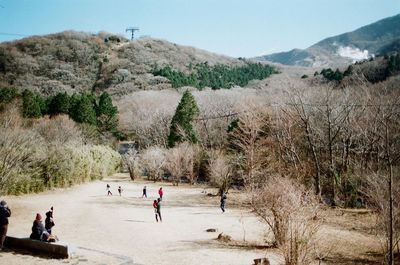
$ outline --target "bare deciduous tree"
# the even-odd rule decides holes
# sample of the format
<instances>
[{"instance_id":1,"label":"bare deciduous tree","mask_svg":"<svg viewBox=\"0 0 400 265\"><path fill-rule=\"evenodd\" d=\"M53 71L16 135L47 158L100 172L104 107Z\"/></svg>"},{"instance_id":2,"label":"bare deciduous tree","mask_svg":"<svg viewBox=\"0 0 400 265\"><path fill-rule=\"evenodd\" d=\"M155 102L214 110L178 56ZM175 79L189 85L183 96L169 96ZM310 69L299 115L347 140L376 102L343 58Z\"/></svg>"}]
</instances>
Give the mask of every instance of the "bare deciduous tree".
<instances>
[{"instance_id":1,"label":"bare deciduous tree","mask_svg":"<svg viewBox=\"0 0 400 265\"><path fill-rule=\"evenodd\" d=\"M283 255L286 265L309 264L314 260L312 248L316 243L314 240L319 228L320 222L318 215L319 208L317 198L312 192L308 190L301 184L291 179L284 177L272 177L260 187L251 189L251 204L255 212L267 225L271 230L274 236L274 242Z\"/></svg>"},{"instance_id":2,"label":"bare deciduous tree","mask_svg":"<svg viewBox=\"0 0 400 265\"><path fill-rule=\"evenodd\" d=\"M230 141L233 150L237 152L239 166L243 172L243 178L246 185L251 185L254 183L261 183L263 180L264 174L268 166L268 161L269 155L268 151L269 143L268 135L270 130L269 125L269 116L265 113L265 109L261 109L253 106L240 113L237 128L234 128L230 136Z\"/></svg>"},{"instance_id":3,"label":"bare deciduous tree","mask_svg":"<svg viewBox=\"0 0 400 265\"><path fill-rule=\"evenodd\" d=\"M126 154L122 155L122 159L128 170L131 180L135 180L137 176L140 176L140 169L139 165L140 165L139 159L139 155L138 151L134 148L131 148Z\"/></svg>"},{"instance_id":4,"label":"bare deciduous tree","mask_svg":"<svg viewBox=\"0 0 400 265\"><path fill-rule=\"evenodd\" d=\"M232 179L233 167L228 158L225 154L220 151L214 151L210 153L209 170L209 175L211 184L215 186L219 189L219 194L226 193L229 189L232 183Z\"/></svg>"},{"instance_id":5,"label":"bare deciduous tree","mask_svg":"<svg viewBox=\"0 0 400 265\"><path fill-rule=\"evenodd\" d=\"M378 223L385 238L384 243L385 260L388 265L394 265L394 251L400 240L400 179L399 175L400 147L400 97L395 97L383 89L383 95L372 107L372 121L377 125L373 131L374 135L373 149L379 162L375 171L368 177L366 193L372 201L377 209L379 214L379 222Z\"/></svg>"}]
</instances>

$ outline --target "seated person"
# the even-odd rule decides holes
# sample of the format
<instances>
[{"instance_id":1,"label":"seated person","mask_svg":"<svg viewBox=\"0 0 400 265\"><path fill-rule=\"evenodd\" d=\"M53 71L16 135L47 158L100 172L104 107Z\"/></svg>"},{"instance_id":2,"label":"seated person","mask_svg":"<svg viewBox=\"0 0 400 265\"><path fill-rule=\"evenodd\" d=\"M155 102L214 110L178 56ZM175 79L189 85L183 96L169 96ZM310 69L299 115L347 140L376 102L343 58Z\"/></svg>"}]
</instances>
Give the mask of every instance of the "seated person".
<instances>
[{"instance_id":1,"label":"seated person","mask_svg":"<svg viewBox=\"0 0 400 265\"><path fill-rule=\"evenodd\" d=\"M36 218L33 223L32 230L30 237L32 239L44 241L48 242L49 234L46 230L42 222L42 218L40 214L38 213L37 212Z\"/></svg>"}]
</instances>

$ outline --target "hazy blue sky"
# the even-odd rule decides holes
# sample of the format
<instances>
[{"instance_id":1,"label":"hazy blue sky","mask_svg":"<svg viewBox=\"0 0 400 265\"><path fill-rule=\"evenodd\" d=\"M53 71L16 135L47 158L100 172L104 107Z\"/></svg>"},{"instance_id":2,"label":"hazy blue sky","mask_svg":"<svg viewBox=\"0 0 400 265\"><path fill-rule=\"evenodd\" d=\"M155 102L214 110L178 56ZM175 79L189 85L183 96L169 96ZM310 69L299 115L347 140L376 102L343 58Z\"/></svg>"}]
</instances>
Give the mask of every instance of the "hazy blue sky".
<instances>
[{"instance_id":1,"label":"hazy blue sky","mask_svg":"<svg viewBox=\"0 0 400 265\"><path fill-rule=\"evenodd\" d=\"M207 50L232 56L253 56L298 48L305 48L324 38L350 31L383 18L400 13L400 0L0 0L0 41L16 39L22 36L8 35L3 33L30 35L38 35L70 30L93 32L105 31L125 34L125 28L129 26L141 27L136 36L148 35L155 38L160 38L181 44L193 46Z\"/></svg>"}]
</instances>

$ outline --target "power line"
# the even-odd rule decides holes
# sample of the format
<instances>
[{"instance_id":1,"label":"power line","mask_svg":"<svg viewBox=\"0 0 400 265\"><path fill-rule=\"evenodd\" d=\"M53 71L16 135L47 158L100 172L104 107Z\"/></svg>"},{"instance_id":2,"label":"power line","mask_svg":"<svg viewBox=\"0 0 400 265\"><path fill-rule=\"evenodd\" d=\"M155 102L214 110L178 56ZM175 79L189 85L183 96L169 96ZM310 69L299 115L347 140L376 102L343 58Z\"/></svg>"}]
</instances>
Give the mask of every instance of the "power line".
<instances>
[{"instance_id":1,"label":"power line","mask_svg":"<svg viewBox=\"0 0 400 265\"><path fill-rule=\"evenodd\" d=\"M12 33L0 32L0 35L15 36L20 36L22 37L29 36L24 34Z\"/></svg>"},{"instance_id":2,"label":"power line","mask_svg":"<svg viewBox=\"0 0 400 265\"><path fill-rule=\"evenodd\" d=\"M326 104L322 104L302 103L304 104L298 103L269 103L262 106L267 107L275 107L292 106L290 107L297 106L319 107L321 107L327 106ZM200 117L193 119L196 121L202 121L219 119L223 119L231 117L235 117L242 113L244 113L247 111L243 111L241 112L236 112L222 115L206 116ZM337 104L339 105L334 105L337 106L354 107L358 108L363 107L387 107L400 106L400 104Z\"/></svg>"}]
</instances>

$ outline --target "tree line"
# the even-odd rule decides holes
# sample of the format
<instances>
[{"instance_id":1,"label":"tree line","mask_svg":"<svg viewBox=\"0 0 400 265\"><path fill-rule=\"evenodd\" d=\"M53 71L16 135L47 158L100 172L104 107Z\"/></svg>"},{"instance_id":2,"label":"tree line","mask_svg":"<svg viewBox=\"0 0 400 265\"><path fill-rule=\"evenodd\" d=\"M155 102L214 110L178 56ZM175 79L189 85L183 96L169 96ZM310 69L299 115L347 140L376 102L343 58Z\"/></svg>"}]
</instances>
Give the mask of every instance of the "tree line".
<instances>
[{"instance_id":1,"label":"tree line","mask_svg":"<svg viewBox=\"0 0 400 265\"><path fill-rule=\"evenodd\" d=\"M261 80L268 77L272 74L277 73L277 70L272 66L259 63L246 63L246 65L232 68L226 65L218 64L214 66L210 66L207 62L194 65L189 65L190 74L185 73L171 68L171 66L166 66L162 68L155 68L152 73L156 76L162 76L169 79L173 88L177 88L185 86L190 86L202 89L206 87L210 87L213 89L217 89L224 88L228 89L234 86L245 86L252 80Z\"/></svg>"},{"instance_id":2,"label":"tree line","mask_svg":"<svg viewBox=\"0 0 400 265\"><path fill-rule=\"evenodd\" d=\"M355 64L349 65L345 71L340 71L337 67L336 71L330 68L324 68L319 72L315 71L314 76L321 75L328 81L334 81L338 82L342 81L345 77L353 75L355 73L359 73L363 75L368 82L375 83L380 82L385 80L391 76L397 74L400 70L400 53L390 55L386 55L382 58L378 59L372 58L370 60L361 62L356 62ZM375 60L379 63L374 63Z\"/></svg>"},{"instance_id":3,"label":"tree line","mask_svg":"<svg viewBox=\"0 0 400 265\"><path fill-rule=\"evenodd\" d=\"M106 92L104 92L98 97L92 94L77 94L69 95L66 93L58 93L53 96L45 97L28 90L24 90L20 95L15 88L2 88L0 91L0 105L10 102L16 98L22 98L22 107L21 111L24 118L40 118L46 115L53 116L63 114L67 115L76 122L89 124L97 127L101 133L108 131L114 133L115 135L119 135L118 129L118 109L113 104L110 95Z\"/></svg>"}]
</instances>

